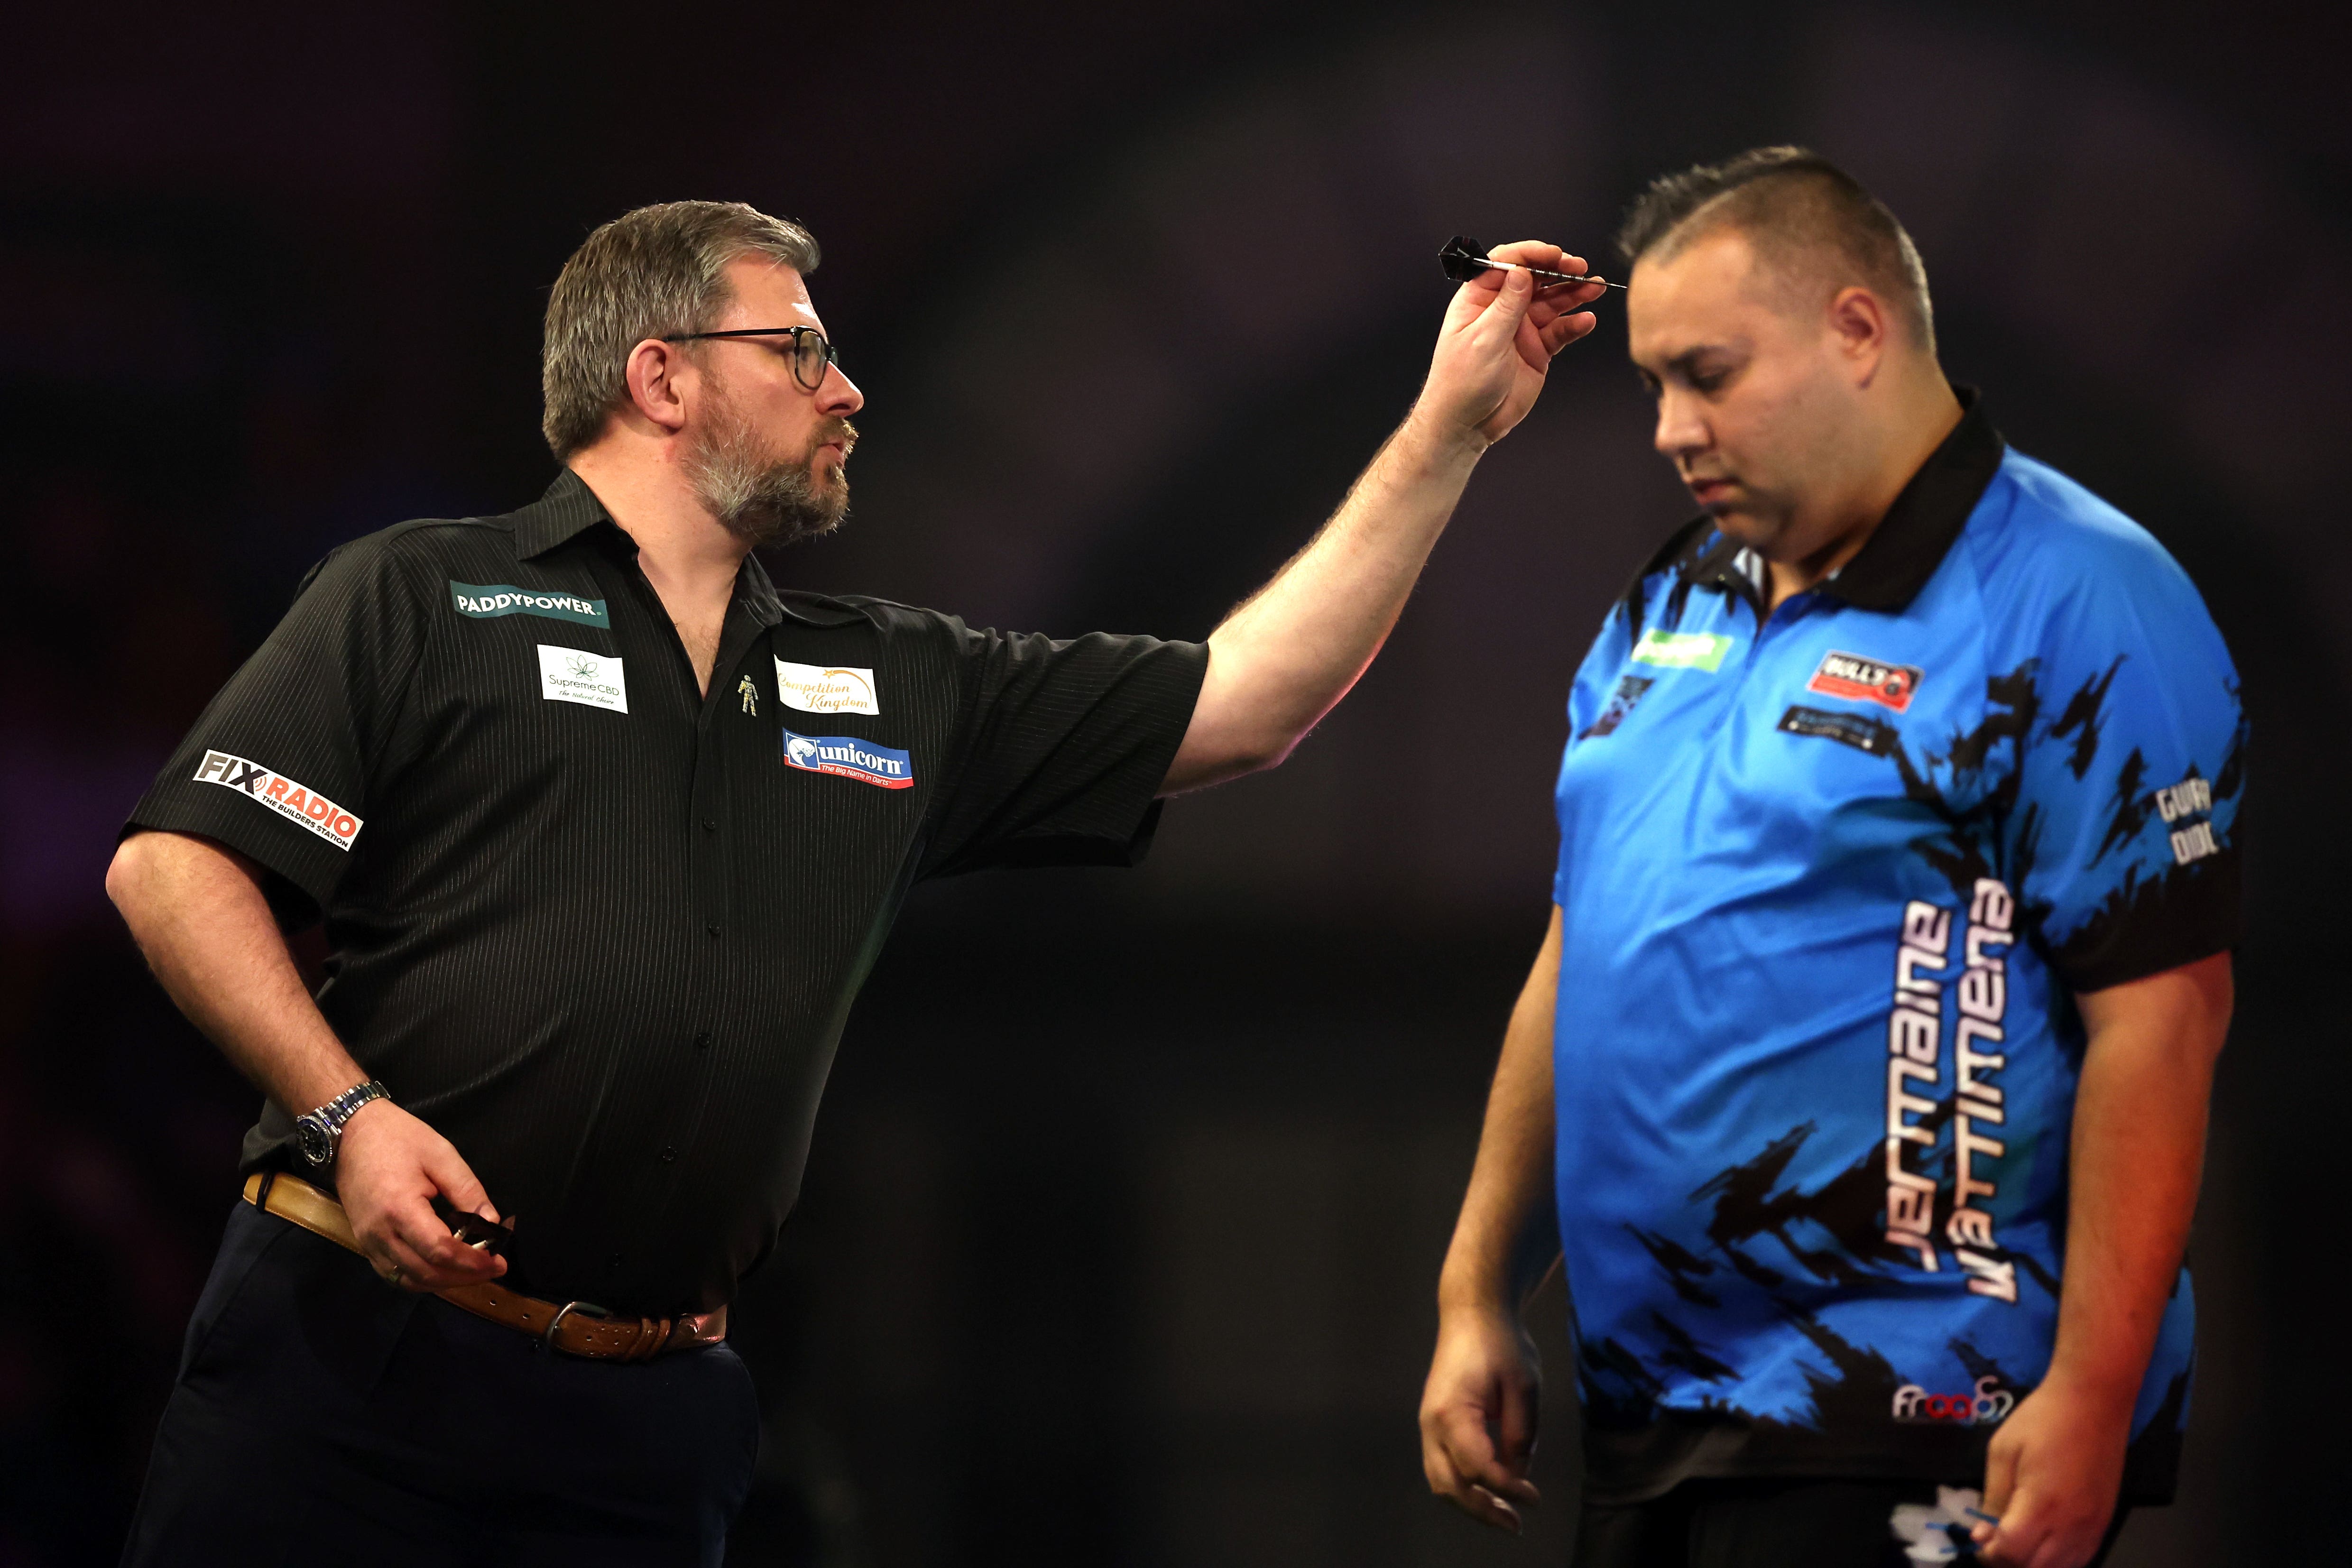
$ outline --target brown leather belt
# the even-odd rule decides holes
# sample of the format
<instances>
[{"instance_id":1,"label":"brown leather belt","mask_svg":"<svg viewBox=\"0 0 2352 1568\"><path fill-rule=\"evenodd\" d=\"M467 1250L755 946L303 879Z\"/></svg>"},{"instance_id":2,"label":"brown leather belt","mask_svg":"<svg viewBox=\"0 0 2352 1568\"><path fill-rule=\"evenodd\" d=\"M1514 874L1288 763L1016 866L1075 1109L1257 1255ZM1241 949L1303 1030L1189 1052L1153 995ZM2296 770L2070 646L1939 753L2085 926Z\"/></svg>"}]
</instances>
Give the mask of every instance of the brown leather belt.
<instances>
[{"instance_id":1,"label":"brown leather belt","mask_svg":"<svg viewBox=\"0 0 2352 1568\"><path fill-rule=\"evenodd\" d=\"M519 1294L491 1281L434 1291L443 1300L486 1320L532 1335L543 1346L588 1359L646 1362L667 1352L719 1343L726 1336L727 1310L673 1318L618 1318L591 1302L573 1300L561 1305ZM361 1252L344 1210L334 1198L297 1176L275 1173L257 1173L247 1178L243 1196L259 1207L357 1253Z\"/></svg>"}]
</instances>

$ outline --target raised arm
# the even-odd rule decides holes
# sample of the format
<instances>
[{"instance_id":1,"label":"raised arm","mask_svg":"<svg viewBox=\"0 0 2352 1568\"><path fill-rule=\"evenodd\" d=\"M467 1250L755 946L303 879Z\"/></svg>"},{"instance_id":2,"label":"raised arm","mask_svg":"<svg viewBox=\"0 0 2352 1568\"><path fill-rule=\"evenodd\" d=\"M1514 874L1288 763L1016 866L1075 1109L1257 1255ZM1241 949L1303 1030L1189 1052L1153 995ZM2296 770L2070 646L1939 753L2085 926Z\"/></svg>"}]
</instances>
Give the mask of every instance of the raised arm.
<instances>
[{"instance_id":1,"label":"raised arm","mask_svg":"<svg viewBox=\"0 0 2352 1568\"><path fill-rule=\"evenodd\" d=\"M133 835L120 847L107 873L107 889L156 975L183 1013L279 1105L304 1112L367 1079L313 1002L263 894L260 868L245 857L203 837L158 830ZM413 1289L432 1289L493 1278L505 1272L506 1261L460 1243L429 1206L436 1192L459 1207L498 1219L481 1184L452 1145L419 1120L388 1100L363 1104L344 1126L336 1163L336 1187L360 1242L379 1271Z\"/></svg>"},{"instance_id":2,"label":"raised arm","mask_svg":"<svg viewBox=\"0 0 2352 1568\"><path fill-rule=\"evenodd\" d=\"M2088 1560L2107 1527L2120 1485L2132 1415L2183 1256L2200 1187L2212 1073L2228 1028L2233 1000L2231 960L2221 955L2077 997L2088 1038L2071 1133L2069 1222L2056 1342L2048 1373L1992 1437L1988 1460L1986 1508L2002 1522L1977 1530L1989 1564L2071 1568Z\"/></svg>"},{"instance_id":3,"label":"raised arm","mask_svg":"<svg viewBox=\"0 0 2352 1568\"><path fill-rule=\"evenodd\" d=\"M1163 795L1201 787L1278 763L1352 686L1379 651L1482 453L1522 419L1537 399L1553 356L1591 330L1595 319L1581 307L1602 291L1600 283L1556 285L1538 292L1526 271L1513 268L1461 286L1448 310L1423 391L1412 410L1313 541L1211 634L1211 661L1189 728L1162 787ZM1495 258L1581 272L1585 263L1547 244L1522 242L1495 248Z\"/></svg>"},{"instance_id":4,"label":"raised arm","mask_svg":"<svg viewBox=\"0 0 2352 1568\"><path fill-rule=\"evenodd\" d=\"M1510 1018L1487 1106L1477 1158L1439 1283L1440 1331L1420 1411L1424 1470L1433 1491L1477 1518L1517 1532L1521 1524L1516 1505L1540 1501L1528 1473L1534 1454L1539 1406L1540 1367L1521 1320L1521 1307L1559 1256L1554 1190L1553 1035L1562 932L1560 910L1555 905L1547 936Z\"/></svg>"}]
</instances>

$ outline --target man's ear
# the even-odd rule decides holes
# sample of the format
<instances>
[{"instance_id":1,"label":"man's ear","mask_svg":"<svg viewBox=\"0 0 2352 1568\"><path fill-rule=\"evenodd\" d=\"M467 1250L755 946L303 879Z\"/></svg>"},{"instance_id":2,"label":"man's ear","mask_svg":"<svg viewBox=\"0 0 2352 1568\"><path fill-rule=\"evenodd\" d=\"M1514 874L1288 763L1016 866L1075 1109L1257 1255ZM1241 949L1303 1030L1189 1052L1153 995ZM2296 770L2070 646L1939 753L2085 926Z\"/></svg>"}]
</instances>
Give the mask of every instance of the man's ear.
<instances>
[{"instance_id":1,"label":"man's ear","mask_svg":"<svg viewBox=\"0 0 2352 1568\"><path fill-rule=\"evenodd\" d=\"M696 376L695 369L677 345L652 338L635 343L625 363L625 383L631 411L667 435L675 435L686 423L685 399Z\"/></svg>"},{"instance_id":2,"label":"man's ear","mask_svg":"<svg viewBox=\"0 0 2352 1568\"><path fill-rule=\"evenodd\" d=\"M1871 289L1859 286L1848 286L1833 296L1827 308L1827 320L1830 330L1860 382L1868 383L1889 350L1892 323L1886 306Z\"/></svg>"}]
</instances>

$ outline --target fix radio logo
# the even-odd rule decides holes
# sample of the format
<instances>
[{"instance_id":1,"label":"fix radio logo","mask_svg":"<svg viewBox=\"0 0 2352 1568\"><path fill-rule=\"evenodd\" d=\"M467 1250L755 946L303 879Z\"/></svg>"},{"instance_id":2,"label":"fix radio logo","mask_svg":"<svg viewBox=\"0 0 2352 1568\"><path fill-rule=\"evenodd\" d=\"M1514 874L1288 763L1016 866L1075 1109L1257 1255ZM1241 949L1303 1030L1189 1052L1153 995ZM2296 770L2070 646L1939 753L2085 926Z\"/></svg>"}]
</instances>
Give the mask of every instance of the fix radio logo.
<instances>
[{"instance_id":1,"label":"fix radio logo","mask_svg":"<svg viewBox=\"0 0 2352 1568\"><path fill-rule=\"evenodd\" d=\"M1833 649L1825 654L1805 687L1807 690L1822 695L1874 702L1899 713L1906 711L1925 672L1918 667L1892 664Z\"/></svg>"},{"instance_id":2,"label":"fix radio logo","mask_svg":"<svg viewBox=\"0 0 2352 1568\"><path fill-rule=\"evenodd\" d=\"M348 851L363 822L331 800L289 778L247 760L215 751L208 751L194 777L194 782L208 782L238 791L286 818L295 822L338 848Z\"/></svg>"}]
</instances>

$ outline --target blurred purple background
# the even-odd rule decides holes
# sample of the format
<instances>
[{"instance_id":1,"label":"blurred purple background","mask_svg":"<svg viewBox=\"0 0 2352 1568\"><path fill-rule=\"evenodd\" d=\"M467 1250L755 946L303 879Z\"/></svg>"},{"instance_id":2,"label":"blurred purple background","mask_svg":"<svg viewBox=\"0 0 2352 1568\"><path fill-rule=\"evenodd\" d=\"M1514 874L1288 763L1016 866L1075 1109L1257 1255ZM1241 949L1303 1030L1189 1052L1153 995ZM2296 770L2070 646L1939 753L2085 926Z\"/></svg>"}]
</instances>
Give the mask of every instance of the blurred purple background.
<instances>
[{"instance_id":1,"label":"blurred purple background","mask_svg":"<svg viewBox=\"0 0 2352 1568\"><path fill-rule=\"evenodd\" d=\"M2153 527L2198 578L2239 656L2258 740L2250 937L2197 1244L2202 1367L2181 1505L2132 1525L2118 1566L2306 1559L2336 1548L2344 1268L2315 1200L2340 1185L2336 1111L2352 1088L2338 998L2352 626L2352 550L2340 467L2352 410L2352 140L2343 7L2037 5L1265 5L524 8L436 5L79 7L12 21L0 70L0 504L9 569L0 669L0 1566L111 1563L256 1100L148 981L100 888L115 827L169 746L331 544L409 516L510 510L551 474L537 432L537 329L547 284L590 226L646 200L734 196L810 223L828 255L814 292L867 397L852 526L772 563L789 584L881 593L1012 627L1199 635L1307 535L1412 396L1445 293L1431 258L1447 234L1558 237L1601 264L1617 210L1649 174L1768 141L1807 140L1874 184L1922 244L1952 373L1984 385L1998 424ZM1484 469L1388 653L1283 772L1174 806L1147 870L978 879L922 892L849 1029L800 1212L738 1318L769 1412L761 1483L734 1545L742 1563L1558 1563L1575 1471L1572 1407L1555 1387L1539 1478L1556 1500L1526 1543L1488 1537L1423 1495L1412 1417L1434 1317L1431 1294L1502 1022L1543 924L1564 686L1610 595L1684 510L1610 313Z\"/></svg>"}]
</instances>

